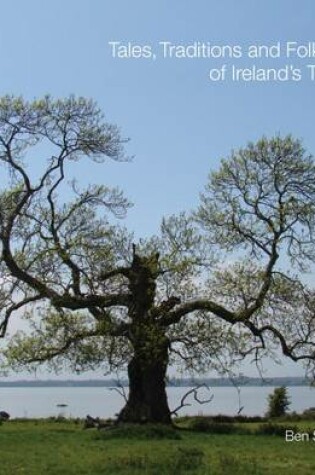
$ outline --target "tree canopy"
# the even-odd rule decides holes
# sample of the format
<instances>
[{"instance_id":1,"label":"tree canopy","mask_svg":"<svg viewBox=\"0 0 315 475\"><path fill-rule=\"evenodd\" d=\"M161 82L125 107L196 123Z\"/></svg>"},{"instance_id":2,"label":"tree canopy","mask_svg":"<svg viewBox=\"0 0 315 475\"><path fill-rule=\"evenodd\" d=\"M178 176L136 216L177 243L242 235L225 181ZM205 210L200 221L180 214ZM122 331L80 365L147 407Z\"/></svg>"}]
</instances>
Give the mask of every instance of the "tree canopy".
<instances>
[{"instance_id":1,"label":"tree canopy","mask_svg":"<svg viewBox=\"0 0 315 475\"><path fill-rule=\"evenodd\" d=\"M118 128L106 122L100 111L92 101L74 97L55 101L49 97L31 102L8 96L0 100L0 163L4 179L0 194L1 292L1 337L5 336L14 314L22 312L30 327L28 332L19 332L11 338L3 351L4 364L16 369L48 362L56 370L68 363L75 372L102 366L108 370L128 368L130 387L128 402L118 418L129 421L150 420L169 423L171 414L165 392L166 371L169 364L180 364L185 370L200 371L211 369L225 370L247 356L257 361L279 348L294 361L303 360L309 374L314 376L315 347L314 338L314 290L308 286L305 277L314 264L315 168L313 157L304 150L301 142L290 137L264 138L232 153L209 178L198 207L194 212L163 218L159 235L136 243L133 237L116 218L123 217L130 204L119 189L95 184L81 190L76 180L67 180L70 164L84 158L102 163L107 159L125 161L124 142Z\"/></svg>"}]
</instances>

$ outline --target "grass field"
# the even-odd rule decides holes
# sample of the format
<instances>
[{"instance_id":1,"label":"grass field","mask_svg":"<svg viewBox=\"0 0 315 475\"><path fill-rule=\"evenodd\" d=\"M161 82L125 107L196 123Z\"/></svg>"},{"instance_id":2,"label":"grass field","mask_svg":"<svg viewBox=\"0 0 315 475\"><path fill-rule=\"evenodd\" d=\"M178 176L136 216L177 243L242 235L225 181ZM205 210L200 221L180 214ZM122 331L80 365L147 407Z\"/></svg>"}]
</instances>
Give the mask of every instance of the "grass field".
<instances>
[{"instance_id":1,"label":"grass field","mask_svg":"<svg viewBox=\"0 0 315 475\"><path fill-rule=\"evenodd\" d=\"M158 475L178 475L182 474L201 475L232 474L257 475L261 474L310 475L315 474L315 442L286 442L284 436L268 435L258 435L249 433L257 430L258 424L238 424L239 433L221 434L186 430L176 431L145 428L124 430L114 429L107 431L83 430L82 425L71 421L56 422L52 421L13 421L5 422L0 428L0 440L1 454L0 471L1 475L81 475L122 475L126 474L135 475L147 474ZM298 424L300 430L315 430L315 421L304 421Z\"/></svg>"}]
</instances>

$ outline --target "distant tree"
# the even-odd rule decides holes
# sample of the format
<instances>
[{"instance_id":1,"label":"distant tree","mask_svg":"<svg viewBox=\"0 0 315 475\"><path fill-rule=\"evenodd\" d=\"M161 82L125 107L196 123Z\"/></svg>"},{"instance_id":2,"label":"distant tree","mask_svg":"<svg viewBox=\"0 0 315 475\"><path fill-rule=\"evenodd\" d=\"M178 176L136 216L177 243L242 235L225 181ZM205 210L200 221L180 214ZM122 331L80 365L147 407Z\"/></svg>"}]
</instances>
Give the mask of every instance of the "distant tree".
<instances>
[{"instance_id":1,"label":"distant tree","mask_svg":"<svg viewBox=\"0 0 315 475\"><path fill-rule=\"evenodd\" d=\"M101 163L106 159L124 160L123 141L117 128L105 122L94 102L79 98L54 101L49 97L31 102L5 96L0 102L0 164L2 168L0 200L0 235L1 253L0 272L1 336L6 336L9 323L16 312L22 312L31 330L13 335L3 350L3 366L18 370L47 362L55 370L62 369L67 362L72 370L79 371L100 367L108 371L127 368L129 380L129 399L117 418L121 421L150 421L171 423L171 415L165 389L168 364L179 365L186 370L199 372L211 369L229 369L248 355L257 362L280 346L284 354L295 361L303 360L312 375L314 370L315 344L314 292L303 283L303 275L315 259L314 233L315 219L315 170L313 158L306 153L299 142L289 137L264 139L232 154L210 178L197 212L163 219L160 235L133 244L134 238L114 219L123 217L130 205L120 191L102 184L80 189L76 180L70 180L77 161L85 157Z\"/></svg>"},{"instance_id":2,"label":"distant tree","mask_svg":"<svg viewBox=\"0 0 315 475\"><path fill-rule=\"evenodd\" d=\"M281 387L275 388L273 393L268 396L268 406L267 417L280 417L285 415L291 403L290 399L289 399L287 387Z\"/></svg>"}]
</instances>

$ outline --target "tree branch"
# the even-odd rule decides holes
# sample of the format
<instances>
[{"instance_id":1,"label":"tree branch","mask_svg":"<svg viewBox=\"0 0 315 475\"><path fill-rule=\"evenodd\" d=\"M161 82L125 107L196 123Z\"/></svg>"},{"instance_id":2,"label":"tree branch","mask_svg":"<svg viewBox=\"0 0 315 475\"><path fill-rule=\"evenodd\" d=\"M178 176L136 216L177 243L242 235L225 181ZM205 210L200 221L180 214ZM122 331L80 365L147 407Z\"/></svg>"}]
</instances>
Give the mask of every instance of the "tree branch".
<instances>
[{"instance_id":1,"label":"tree branch","mask_svg":"<svg viewBox=\"0 0 315 475\"><path fill-rule=\"evenodd\" d=\"M102 272L99 277L99 278L101 281L105 281L109 279L118 275L121 275L127 278L130 278L130 268L124 267L119 267L117 268L107 272Z\"/></svg>"},{"instance_id":2,"label":"tree branch","mask_svg":"<svg viewBox=\"0 0 315 475\"><path fill-rule=\"evenodd\" d=\"M203 299L198 299L190 302L185 303L181 304L178 308L170 312L164 316L161 320L161 325L166 327L179 322L183 316L184 316L195 311L202 310L207 311L214 314L224 320L232 324L236 323L240 320L238 316L234 313L228 310L222 306L213 302L209 300Z\"/></svg>"},{"instance_id":3,"label":"tree branch","mask_svg":"<svg viewBox=\"0 0 315 475\"><path fill-rule=\"evenodd\" d=\"M11 317L12 313L30 303L34 303L34 302L42 299L42 296L39 294L29 297L28 297L17 303L12 305L6 310L4 319L2 321L0 325L0 338L2 338L5 336L10 317Z\"/></svg>"},{"instance_id":4,"label":"tree branch","mask_svg":"<svg viewBox=\"0 0 315 475\"><path fill-rule=\"evenodd\" d=\"M209 391L211 391L210 390L209 386L204 383L204 384L199 385L186 392L182 398L181 399L180 405L171 411L171 415L175 415L177 416L178 411L182 409L184 407L191 406L191 404L189 403L185 403L185 401L189 395L193 394L194 396L194 400L199 404L205 404L209 403L213 400L214 396L212 394L209 399L200 400L198 396L198 390L204 387L205 388Z\"/></svg>"}]
</instances>

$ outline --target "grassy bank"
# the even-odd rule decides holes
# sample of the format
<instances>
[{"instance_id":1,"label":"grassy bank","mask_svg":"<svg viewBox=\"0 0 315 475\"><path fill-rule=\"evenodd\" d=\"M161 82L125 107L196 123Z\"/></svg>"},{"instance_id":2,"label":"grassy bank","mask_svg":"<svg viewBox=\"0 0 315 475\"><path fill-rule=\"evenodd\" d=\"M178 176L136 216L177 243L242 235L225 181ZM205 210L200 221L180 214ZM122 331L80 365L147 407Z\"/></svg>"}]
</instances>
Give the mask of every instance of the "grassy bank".
<instances>
[{"instance_id":1,"label":"grassy bank","mask_svg":"<svg viewBox=\"0 0 315 475\"><path fill-rule=\"evenodd\" d=\"M234 424L234 429L221 430L219 435L214 427L213 433L204 426L200 431L194 430L166 431L154 428L146 428L123 430L97 431L96 429L82 430L82 425L73 421L10 421L0 426L1 468L1 475L23 474L28 475L122 475L126 474L135 475L147 474L158 475L186 474L197 475L233 474L256 475L263 474L310 475L315 473L315 461L314 456L315 442L286 442L284 437L280 435L258 435L260 423L242 423ZM315 430L315 421L303 421L298 424L299 431ZM182 426L188 426L187 420L182 422Z\"/></svg>"}]
</instances>

